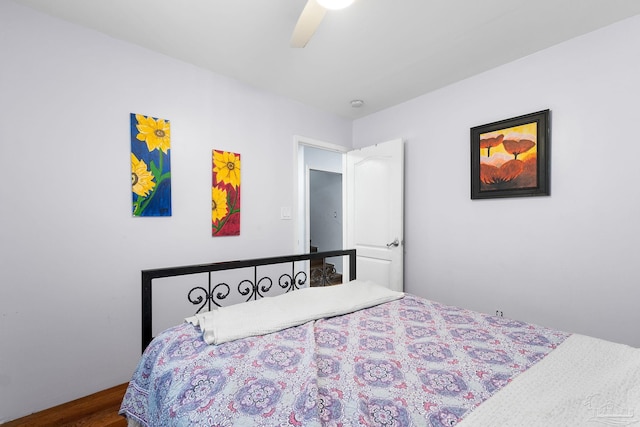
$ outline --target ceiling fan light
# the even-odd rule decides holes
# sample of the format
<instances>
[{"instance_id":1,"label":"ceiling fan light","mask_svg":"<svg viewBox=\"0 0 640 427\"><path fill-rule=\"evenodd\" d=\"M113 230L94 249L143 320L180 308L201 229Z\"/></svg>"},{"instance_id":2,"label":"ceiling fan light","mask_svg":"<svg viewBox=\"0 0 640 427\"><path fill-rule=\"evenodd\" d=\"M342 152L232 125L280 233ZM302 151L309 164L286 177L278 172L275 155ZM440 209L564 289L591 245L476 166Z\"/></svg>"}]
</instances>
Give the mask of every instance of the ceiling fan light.
<instances>
[{"instance_id":1,"label":"ceiling fan light","mask_svg":"<svg viewBox=\"0 0 640 427\"><path fill-rule=\"evenodd\" d=\"M337 10L345 8L349 6L353 3L354 0L316 0L318 4L327 9L333 10Z\"/></svg>"}]
</instances>

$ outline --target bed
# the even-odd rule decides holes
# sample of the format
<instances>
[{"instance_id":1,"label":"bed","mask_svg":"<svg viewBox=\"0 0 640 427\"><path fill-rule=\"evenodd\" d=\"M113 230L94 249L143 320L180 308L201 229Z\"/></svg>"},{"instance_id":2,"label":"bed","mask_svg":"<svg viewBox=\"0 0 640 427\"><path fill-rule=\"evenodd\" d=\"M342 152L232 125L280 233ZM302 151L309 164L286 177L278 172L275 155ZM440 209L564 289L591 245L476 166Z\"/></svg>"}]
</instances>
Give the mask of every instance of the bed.
<instances>
[{"instance_id":1,"label":"bed","mask_svg":"<svg viewBox=\"0 0 640 427\"><path fill-rule=\"evenodd\" d=\"M127 390L120 411L132 426L455 426L551 426L630 425L640 423L640 349L447 305L413 295L391 291L372 282L356 279L355 251L350 250L143 271L143 313L142 344L144 352ZM151 337L151 284L154 278L206 272L207 286L199 285L206 297L194 300L201 309L183 322ZM344 257L345 283L337 286L307 286L311 261L329 257ZM209 272L250 266L252 275L234 287L247 301L227 306L222 303L232 286L212 280ZM285 272L265 279L257 269L268 264L288 265ZM275 296L268 295L273 286L282 291Z\"/></svg>"}]
</instances>

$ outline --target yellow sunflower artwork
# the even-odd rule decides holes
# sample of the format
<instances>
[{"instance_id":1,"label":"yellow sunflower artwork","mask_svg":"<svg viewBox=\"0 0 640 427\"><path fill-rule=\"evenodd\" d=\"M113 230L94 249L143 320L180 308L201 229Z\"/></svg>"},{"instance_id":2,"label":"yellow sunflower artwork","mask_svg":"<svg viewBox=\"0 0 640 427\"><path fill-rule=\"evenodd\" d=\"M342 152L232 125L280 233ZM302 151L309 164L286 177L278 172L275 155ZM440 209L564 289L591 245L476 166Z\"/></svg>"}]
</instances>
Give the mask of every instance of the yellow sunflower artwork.
<instances>
[{"instance_id":1,"label":"yellow sunflower artwork","mask_svg":"<svg viewBox=\"0 0 640 427\"><path fill-rule=\"evenodd\" d=\"M137 195L143 197L147 197L151 191L152 191L156 184L153 176L149 170L145 162L136 158L136 157L132 152L131 156L132 174L132 191Z\"/></svg>"},{"instance_id":2,"label":"yellow sunflower artwork","mask_svg":"<svg viewBox=\"0 0 640 427\"><path fill-rule=\"evenodd\" d=\"M226 151L212 150L212 236L236 236L240 234L240 201L241 167L240 154Z\"/></svg>"},{"instance_id":3,"label":"yellow sunflower artwork","mask_svg":"<svg viewBox=\"0 0 640 427\"><path fill-rule=\"evenodd\" d=\"M132 186L132 210L133 216L171 216L171 178L170 155L171 139L170 122L167 120L131 113L130 118L131 152Z\"/></svg>"}]
</instances>

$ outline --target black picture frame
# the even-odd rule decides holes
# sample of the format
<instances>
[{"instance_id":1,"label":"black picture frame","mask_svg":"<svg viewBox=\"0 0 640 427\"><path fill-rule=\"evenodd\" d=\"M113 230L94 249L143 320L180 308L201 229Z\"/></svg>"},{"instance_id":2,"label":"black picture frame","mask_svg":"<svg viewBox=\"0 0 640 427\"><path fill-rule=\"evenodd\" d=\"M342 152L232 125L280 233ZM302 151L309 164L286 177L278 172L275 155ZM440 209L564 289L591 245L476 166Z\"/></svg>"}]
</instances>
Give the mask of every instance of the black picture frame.
<instances>
[{"instance_id":1,"label":"black picture frame","mask_svg":"<svg viewBox=\"0 0 640 427\"><path fill-rule=\"evenodd\" d=\"M550 109L532 113L471 128L471 199L506 198L513 197L550 196Z\"/></svg>"}]
</instances>

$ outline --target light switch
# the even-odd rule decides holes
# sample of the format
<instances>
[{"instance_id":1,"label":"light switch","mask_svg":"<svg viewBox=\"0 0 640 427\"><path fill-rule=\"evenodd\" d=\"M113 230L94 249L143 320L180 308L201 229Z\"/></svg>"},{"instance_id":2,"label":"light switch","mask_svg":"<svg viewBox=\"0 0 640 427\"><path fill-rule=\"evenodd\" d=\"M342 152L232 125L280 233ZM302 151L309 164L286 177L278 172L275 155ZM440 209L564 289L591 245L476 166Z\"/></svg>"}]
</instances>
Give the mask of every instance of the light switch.
<instances>
[{"instance_id":1,"label":"light switch","mask_svg":"<svg viewBox=\"0 0 640 427\"><path fill-rule=\"evenodd\" d=\"M291 207L281 207L281 211L280 218L282 220L288 220L292 219L292 214Z\"/></svg>"}]
</instances>

